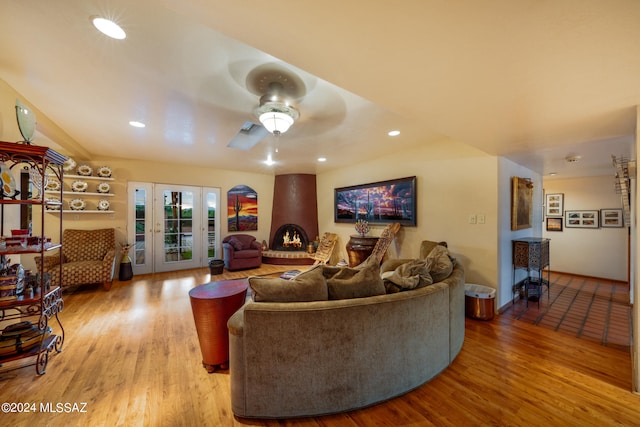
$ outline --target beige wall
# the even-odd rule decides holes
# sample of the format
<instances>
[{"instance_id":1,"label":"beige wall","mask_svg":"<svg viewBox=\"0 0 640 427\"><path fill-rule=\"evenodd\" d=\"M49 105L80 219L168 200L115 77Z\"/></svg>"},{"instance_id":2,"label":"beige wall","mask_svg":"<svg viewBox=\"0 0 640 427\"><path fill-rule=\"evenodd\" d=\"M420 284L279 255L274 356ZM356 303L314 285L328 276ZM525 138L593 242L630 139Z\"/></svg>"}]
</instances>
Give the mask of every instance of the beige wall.
<instances>
[{"instance_id":1,"label":"beige wall","mask_svg":"<svg viewBox=\"0 0 640 427\"><path fill-rule=\"evenodd\" d=\"M601 228L597 229L569 228L563 227L563 232L547 232L544 226L543 236L551 239L551 266L552 270L622 281L627 281L627 273L628 257L627 253L628 235L628 228ZM564 194L564 210L585 210L618 209L622 208L620 195L615 193L613 171L611 176L590 177L569 179L545 179L544 184L546 194L560 193Z\"/></svg>"},{"instance_id":2,"label":"beige wall","mask_svg":"<svg viewBox=\"0 0 640 427\"><path fill-rule=\"evenodd\" d=\"M389 257L417 257L421 240L448 241L451 252L466 266L467 282L481 283L495 287L497 282L496 236L497 212L497 159L464 144L448 139L444 139L438 143L399 153L379 159L324 173L318 175L318 204L320 233L334 232L339 235L338 247L333 260L348 259L345 247L350 235L356 234L352 224L334 223L334 188L416 175L417 179L417 227L402 227L398 237L388 252ZM485 215L485 224L469 224L470 215ZM373 226L370 234L375 236L381 233L383 226Z\"/></svg>"}]
</instances>

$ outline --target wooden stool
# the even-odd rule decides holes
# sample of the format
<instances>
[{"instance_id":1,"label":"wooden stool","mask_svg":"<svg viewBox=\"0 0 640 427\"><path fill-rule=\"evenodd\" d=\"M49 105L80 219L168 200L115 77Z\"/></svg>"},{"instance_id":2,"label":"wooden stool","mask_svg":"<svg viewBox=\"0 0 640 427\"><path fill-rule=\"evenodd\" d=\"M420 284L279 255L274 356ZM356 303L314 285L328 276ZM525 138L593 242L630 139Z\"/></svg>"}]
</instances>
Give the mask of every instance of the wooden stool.
<instances>
[{"instance_id":1,"label":"wooden stool","mask_svg":"<svg viewBox=\"0 0 640 427\"><path fill-rule=\"evenodd\" d=\"M189 291L191 305L203 359L202 363L204 368L210 373L214 372L217 367L228 369L229 351L227 320L244 304L248 286L247 279L212 282L195 287Z\"/></svg>"}]
</instances>

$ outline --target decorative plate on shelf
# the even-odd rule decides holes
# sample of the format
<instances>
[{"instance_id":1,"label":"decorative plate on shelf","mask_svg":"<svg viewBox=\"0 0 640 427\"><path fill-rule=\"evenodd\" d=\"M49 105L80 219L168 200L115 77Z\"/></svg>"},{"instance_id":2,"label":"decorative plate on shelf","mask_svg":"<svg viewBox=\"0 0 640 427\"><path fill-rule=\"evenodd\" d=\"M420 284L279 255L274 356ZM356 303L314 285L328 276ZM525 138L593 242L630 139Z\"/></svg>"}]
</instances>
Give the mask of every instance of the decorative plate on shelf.
<instances>
[{"instance_id":1,"label":"decorative plate on shelf","mask_svg":"<svg viewBox=\"0 0 640 427\"><path fill-rule=\"evenodd\" d=\"M51 191L59 191L60 189L60 182L56 180L49 180L48 183L47 181L46 190Z\"/></svg>"},{"instance_id":2,"label":"decorative plate on shelf","mask_svg":"<svg viewBox=\"0 0 640 427\"><path fill-rule=\"evenodd\" d=\"M84 200L80 199L74 199L69 202L69 205L72 210L83 210L86 206L86 204Z\"/></svg>"},{"instance_id":3,"label":"decorative plate on shelf","mask_svg":"<svg viewBox=\"0 0 640 427\"><path fill-rule=\"evenodd\" d=\"M60 199L56 198L46 198L45 201L48 202L52 202L57 203L53 205L49 204L46 204L46 209L48 210L52 210L56 211L60 210L61 206L59 203L60 203Z\"/></svg>"},{"instance_id":4,"label":"decorative plate on shelf","mask_svg":"<svg viewBox=\"0 0 640 427\"><path fill-rule=\"evenodd\" d=\"M77 192L84 192L87 190L88 186L87 182L77 180L79 181L74 181L71 187L72 187L72 191Z\"/></svg>"},{"instance_id":5,"label":"decorative plate on shelf","mask_svg":"<svg viewBox=\"0 0 640 427\"><path fill-rule=\"evenodd\" d=\"M78 167L77 170L78 175L85 176L91 176L93 170L90 166L85 164Z\"/></svg>"},{"instance_id":6,"label":"decorative plate on shelf","mask_svg":"<svg viewBox=\"0 0 640 427\"><path fill-rule=\"evenodd\" d=\"M2 163L0 166L0 179L2 186L2 194L7 197L11 198L15 198L19 193L16 188L16 182L10 169L6 164Z\"/></svg>"},{"instance_id":7,"label":"decorative plate on shelf","mask_svg":"<svg viewBox=\"0 0 640 427\"><path fill-rule=\"evenodd\" d=\"M99 201L97 207L98 210L105 211L109 210L110 202L107 200L103 199Z\"/></svg>"},{"instance_id":8,"label":"decorative plate on shelf","mask_svg":"<svg viewBox=\"0 0 640 427\"><path fill-rule=\"evenodd\" d=\"M112 171L109 167L105 166L103 166L98 169L97 173L99 177L107 178L111 177Z\"/></svg>"},{"instance_id":9,"label":"decorative plate on shelf","mask_svg":"<svg viewBox=\"0 0 640 427\"><path fill-rule=\"evenodd\" d=\"M100 183L97 187L97 192L100 193L109 193L110 189L110 185L108 183L104 182L102 183Z\"/></svg>"},{"instance_id":10,"label":"decorative plate on shelf","mask_svg":"<svg viewBox=\"0 0 640 427\"><path fill-rule=\"evenodd\" d=\"M76 165L77 165L75 161L71 158L68 158L63 164L63 171L66 172L70 172L75 169Z\"/></svg>"}]
</instances>

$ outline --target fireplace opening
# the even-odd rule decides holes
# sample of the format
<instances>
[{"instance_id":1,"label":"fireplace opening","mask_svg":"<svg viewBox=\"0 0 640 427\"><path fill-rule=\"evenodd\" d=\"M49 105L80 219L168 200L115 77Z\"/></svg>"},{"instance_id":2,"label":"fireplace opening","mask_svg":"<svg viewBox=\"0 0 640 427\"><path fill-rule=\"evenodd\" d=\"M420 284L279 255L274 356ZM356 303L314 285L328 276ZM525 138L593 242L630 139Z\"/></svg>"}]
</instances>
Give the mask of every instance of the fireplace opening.
<instances>
[{"instance_id":1,"label":"fireplace opening","mask_svg":"<svg viewBox=\"0 0 640 427\"><path fill-rule=\"evenodd\" d=\"M278 228L278 229L274 235L273 241L271 245L271 249L277 251L306 251L309 241L307 234L301 227L294 224L285 224Z\"/></svg>"}]
</instances>

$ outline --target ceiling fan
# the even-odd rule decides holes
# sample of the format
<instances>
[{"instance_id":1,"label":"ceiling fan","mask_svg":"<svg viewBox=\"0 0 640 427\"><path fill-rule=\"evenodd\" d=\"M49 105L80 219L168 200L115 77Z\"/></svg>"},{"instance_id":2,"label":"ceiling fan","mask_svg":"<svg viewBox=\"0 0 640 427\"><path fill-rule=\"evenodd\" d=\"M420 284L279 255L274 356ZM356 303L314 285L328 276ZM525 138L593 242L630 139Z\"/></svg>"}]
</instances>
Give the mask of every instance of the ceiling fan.
<instances>
[{"instance_id":1,"label":"ceiling fan","mask_svg":"<svg viewBox=\"0 0 640 427\"><path fill-rule=\"evenodd\" d=\"M306 93L306 86L300 77L281 65L274 63L268 63L259 66L250 71L246 78L246 87L252 93L259 96L259 105L253 110L253 114L260 122L247 121L243 124L238 132L226 146L247 151L256 145L270 133L277 136L287 131L292 124L298 119L300 115L294 104L302 99Z\"/></svg>"}]
</instances>

